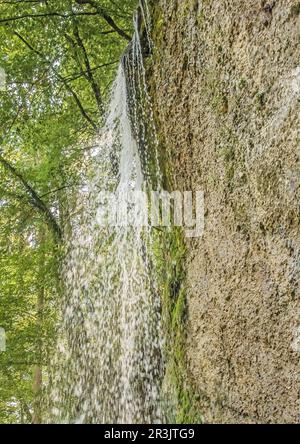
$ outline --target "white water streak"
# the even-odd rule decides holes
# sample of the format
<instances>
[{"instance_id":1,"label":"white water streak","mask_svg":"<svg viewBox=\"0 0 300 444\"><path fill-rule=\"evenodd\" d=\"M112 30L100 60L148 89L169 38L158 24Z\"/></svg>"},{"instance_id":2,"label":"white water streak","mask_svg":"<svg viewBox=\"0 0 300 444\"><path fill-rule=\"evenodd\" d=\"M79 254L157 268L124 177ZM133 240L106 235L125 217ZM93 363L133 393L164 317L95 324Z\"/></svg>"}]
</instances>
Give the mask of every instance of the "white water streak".
<instances>
[{"instance_id":1,"label":"white water streak","mask_svg":"<svg viewBox=\"0 0 300 444\"><path fill-rule=\"evenodd\" d=\"M87 185L87 196L79 196L79 200L84 200L84 210L72 222L71 233L68 240L64 273L66 298L63 304L63 319L57 356L56 371L53 376L51 398L51 422L102 423L159 423L165 421L161 408L161 382L163 374L161 321L160 316L160 301L154 278L151 274L151 253L147 247L152 243L149 228L123 226L102 228L97 222L97 213L102 204L99 191L141 190L145 179L142 169L139 145L142 141L147 162L147 147L145 118L153 113L146 110L144 116L139 116L138 95L145 94L147 108L150 99L146 87L145 71L142 60L142 51L137 27L133 43L131 70L129 74L134 85L132 104L133 110L130 117L127 85L123 64L120 65L115 83L109 112L95 151L93 177ZM137 142L132 128L139 132L141 140ZM156 151L157 176L160 176ZM155 147L157 152L157 139L154 133ZM150 117L150 128L155 128Z\"/></svg>"}]
</instances>

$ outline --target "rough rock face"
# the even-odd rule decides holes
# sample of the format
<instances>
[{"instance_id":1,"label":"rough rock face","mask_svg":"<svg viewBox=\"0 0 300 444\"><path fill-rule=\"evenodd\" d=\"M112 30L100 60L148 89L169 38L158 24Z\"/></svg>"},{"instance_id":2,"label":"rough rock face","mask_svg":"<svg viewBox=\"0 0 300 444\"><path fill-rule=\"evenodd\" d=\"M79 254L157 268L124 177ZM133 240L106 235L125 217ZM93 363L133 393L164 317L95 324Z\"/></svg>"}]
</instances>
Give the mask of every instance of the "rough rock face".
<instances>
[{"instance_id":1,"label":"rough rock face","mask_svg":"<svg viewBox=\"0 0 300 444\"><path fill-rule=\"evenodd\" d=\"M299 142L300 126L300 2L295 0L262 1L258 0L158 0L154 2L155 61L151 78L155 109L161 137L165 144L174 179L174 190L204 190L206 198L206 226L203 238L188 241L187 271L188 325L187 359L192 381L200 396L200 408L205 422L237 423L296 422L300 420L300 304L299 282L300 260L300 157Z\"/></svg>"}]
</instances>

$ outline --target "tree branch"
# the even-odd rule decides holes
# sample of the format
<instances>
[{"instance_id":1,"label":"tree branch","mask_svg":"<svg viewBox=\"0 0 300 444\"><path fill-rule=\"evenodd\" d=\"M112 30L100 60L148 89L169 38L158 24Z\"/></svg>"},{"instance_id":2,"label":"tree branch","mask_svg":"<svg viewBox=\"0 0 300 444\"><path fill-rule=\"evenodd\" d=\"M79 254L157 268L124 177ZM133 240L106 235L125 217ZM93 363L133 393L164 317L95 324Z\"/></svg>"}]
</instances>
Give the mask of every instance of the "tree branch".
<instances>
[{"instance_id":1,"label":"tree branch","mask_svg":"<svg viewBox=\"0 0 300 444\"><path fill-rule=\"evenodd\" d=\"M75 80L87 74L87 70L83 70L78 73L71 75L73 76L64 77L65 81L70 82ZM103 64L90 69L92 72L97 70L103 68L119 63L119 60L117 60L112 62Z\"/></svg>"},{"instance_id":2,"label":"tree branch","mask_svg":"<svg viewBox=\"0 0 300 444\"><path fill-rule=\"evenodd\" d=\"M60 191L62 191L66 189L73 188L76 186L78 186L81 184L70 184L68 185L62 186L58 188L52 190L40 196L42 198L52 194L56 193Z\"/></svg>"},{"instance_id":3,"label":"tree branch","mask_svg":"<svg viewBox=\"0 0 300 444\"><path fill-rule=\"evenodd\" d=\"M63 83L65 87L73 97L82 115L89 123L93 128L97 132L98 128L96 124L91 118L85 110L79 98L76 93L71 87L68 83L63 76L61 76L58 72L41 52L32 47L32 45L22 36L16 31L14 33L29 49L35 53L45 61L50 67L53 72L56 76L58 80L59 80Z\"/></svg>"},{"instance_id":4,"label":"tree branch","mask_svg":"<svg viewBox=\"0 0 300 444\"><path fill-rule=\"evenodd\" d=\"M18 16L9 17L3 18L0 19L0 23L6 23L25 19L30 18L34 19L37 18L58 17L66 19L72 18L74 14L67 14L56 12L48 12L50 13L30 14L26 14ZM78 12L80 13L75 13L75 16L95 16L99 14L98 12Z\"/></svg>"},{"instance_id":5,"label":"tree branch","mask_svg":"<svg viewBox=\"0 0 300 444\"><path fill-rule=\"evenodd\" d=\"M17 170L13 165L11 165L0 153L0 164L18 181L22 184L26 192L30 199L30 203L43 215L49 227L52 231L57 239L60 241L62 238L62 232L54 216L51 212L47 206L32 187L25 179Z\"/></svg>"},{"instance_id":6,"label":"tree branch","mask_svg":"<svg viewBox=\"0 0 300 444\"><path fill-rule=\"evenodd\" d=\"M103 101L102 99L101 92L99 86L95 80L91 67L88 55L82 39L80 35L78 26L75 19L73 23L74 31L74 35L79 46L82 52L84 59L85 68L86 68L87 79L90 83L95 96L95 97L99 112L102 115L104 111Z\"/></svg>"},{"instance_id":7,"label":"tree branch","mask_svg":"<svg viewBox=\"0 0 300 444\"><path fill-rule=\"evenodd\" d=\"M112 28L118 33L121 37L130 42L132 40L130 36L116 24L112 17L110 17L103 7L102 7L97 3L93 0L76 0L77 5L89 5L93 7L97 12L110 26Z\"/></svg>"}]
</instances>

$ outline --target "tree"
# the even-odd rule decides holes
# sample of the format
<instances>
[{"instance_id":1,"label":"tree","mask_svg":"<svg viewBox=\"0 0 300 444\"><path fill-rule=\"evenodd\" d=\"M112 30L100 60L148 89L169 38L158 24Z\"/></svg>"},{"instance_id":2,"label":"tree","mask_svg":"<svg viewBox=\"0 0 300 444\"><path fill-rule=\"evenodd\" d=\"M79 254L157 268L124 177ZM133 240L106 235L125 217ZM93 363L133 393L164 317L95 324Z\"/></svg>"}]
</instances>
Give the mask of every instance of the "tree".
<instances>
[{"instance_id":1,"label":"tree","mask_svg":"<svg viewBox=\"0 0 300 444\"><path fill-rule=\"evenodd\" d=\"M90 160L89 152L102 121L110 89L120 57L132 33L132 14L136 5L136 0L10 0L0 2L0 64L7 76L7 88L0 93L0 326L6 329L8 346L6 353L0 353L0 422L42 422L42 410L39 404L42 390L42 374L47 375L48 356L55 340L58 301L60 296L59 267L60 256L63 246L63 235L72 213L75 190L84 182L86 168Z\"/></svg>"}]
</instances>

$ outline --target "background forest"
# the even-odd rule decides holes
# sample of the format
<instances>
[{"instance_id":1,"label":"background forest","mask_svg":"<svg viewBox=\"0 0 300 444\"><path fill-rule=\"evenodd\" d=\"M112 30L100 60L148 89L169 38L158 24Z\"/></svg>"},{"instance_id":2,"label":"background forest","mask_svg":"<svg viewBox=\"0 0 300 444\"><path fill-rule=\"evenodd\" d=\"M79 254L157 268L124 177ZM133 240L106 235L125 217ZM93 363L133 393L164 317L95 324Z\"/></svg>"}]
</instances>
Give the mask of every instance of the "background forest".
<instances>
[{"instance_id":1,"label":"background forest","mask_svg":"<svg viewBox=\"0 0 300 444\"><path fill-rule=\"evenodd\" d=\"M55 337L57 325L57 309L60 301L59 262L62 234L72 216L72 201L76 188L82 181L89 162L93 139L101 124L110 89L120 57L132 34L132 16L137 2L133 0L0 0L0 66L6 73L6 87L0 90L0 297L0 325L6 332L7 352L0 352L0 423L40 423L43 418L42 402L44 385L47 381L51 350Z\"/></svg>"}]
</instances>

